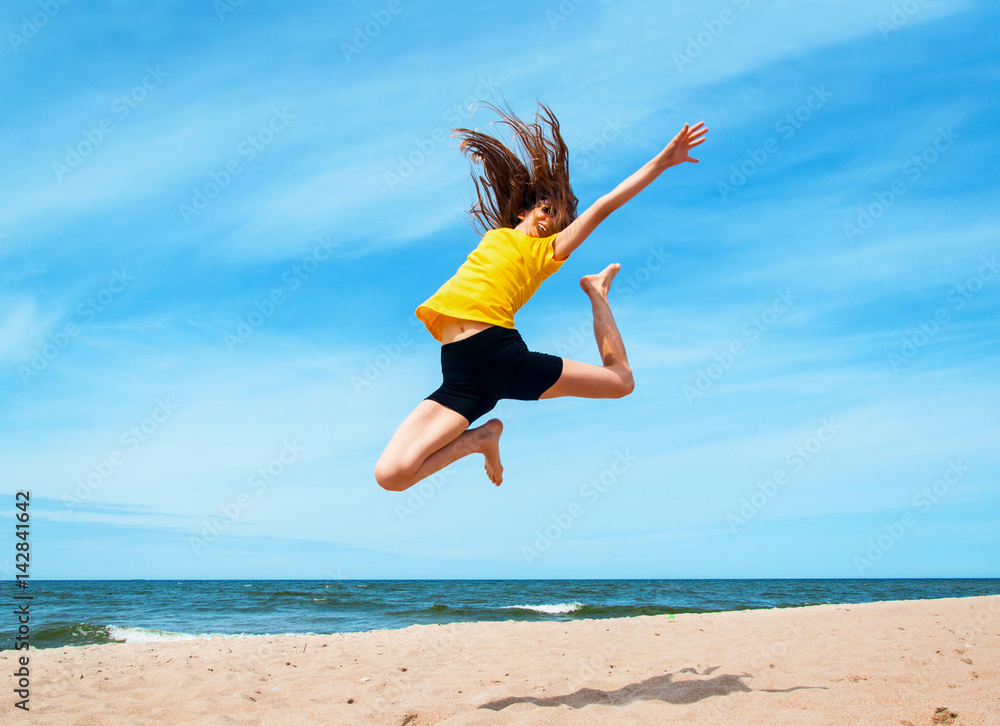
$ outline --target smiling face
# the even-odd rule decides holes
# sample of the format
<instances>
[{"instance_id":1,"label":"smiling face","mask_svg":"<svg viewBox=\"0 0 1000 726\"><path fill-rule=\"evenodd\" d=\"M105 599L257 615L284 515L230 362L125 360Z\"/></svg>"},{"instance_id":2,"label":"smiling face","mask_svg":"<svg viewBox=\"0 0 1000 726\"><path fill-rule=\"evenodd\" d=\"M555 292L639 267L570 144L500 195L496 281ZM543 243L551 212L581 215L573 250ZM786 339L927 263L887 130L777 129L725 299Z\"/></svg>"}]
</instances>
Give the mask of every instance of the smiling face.
<instances>
[{"instance_id":1,"label":"smiling face","mask_svg":"<svg viewBox=\"0 0 1000 726\"><path fill-rule=\"evenodd\" d=\"M533 208L518 215L520 222L516 228L532 237L544 237L553 234L558 230L554 230L551 215L555 212L547 200L542 200Z\"/></svg>"}]
</instances>

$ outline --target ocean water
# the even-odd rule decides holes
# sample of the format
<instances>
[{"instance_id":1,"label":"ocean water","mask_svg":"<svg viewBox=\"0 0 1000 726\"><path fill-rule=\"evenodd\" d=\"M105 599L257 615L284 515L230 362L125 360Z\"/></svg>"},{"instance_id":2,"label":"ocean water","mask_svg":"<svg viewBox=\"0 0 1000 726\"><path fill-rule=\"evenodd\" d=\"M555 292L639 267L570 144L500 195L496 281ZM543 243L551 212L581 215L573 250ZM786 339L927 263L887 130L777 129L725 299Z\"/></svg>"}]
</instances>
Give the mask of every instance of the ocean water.
<instances>
[{"instance_id":1,"label":"ocean water","mask_svg":"<svg viewBox=\"0 0 1000 726\"><path fill-rule=\"evenodd\" d=\"M1000 579L782 580L317 580L194 581L154 580L106 581L31 581L31 647L42 648L115 642L158 641L261 634L318 634L404 627L415 624L510 620L549 621L789 607L828 603L852 603L1000 594ZM13 616L0 617L0 650L13 648Z\"/></svg>"}]
</instances>

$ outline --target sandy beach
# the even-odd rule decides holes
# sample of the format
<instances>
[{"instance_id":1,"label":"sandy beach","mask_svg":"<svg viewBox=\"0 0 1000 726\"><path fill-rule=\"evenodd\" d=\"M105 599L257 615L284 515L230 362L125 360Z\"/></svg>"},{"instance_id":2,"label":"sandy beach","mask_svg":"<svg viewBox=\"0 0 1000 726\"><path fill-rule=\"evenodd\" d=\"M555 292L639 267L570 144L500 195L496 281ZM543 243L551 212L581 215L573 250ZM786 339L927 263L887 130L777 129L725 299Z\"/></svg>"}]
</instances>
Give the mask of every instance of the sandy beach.
<instances>
[{"instance_id":1,"label":"sandy beach","mask_svg":"<svg viewBox=\"0 0 1000 726\"><path fill-rule=\"evenodd\" d=\"M397 726L504 724L860 724L989 726L1000 722L1000 596L980 597L563 622L501 622L414 626L403 629L314 636L266 636L115 644L30 651L30 715L13 708L15 652L0 653L7 684L3 722L93 726L116 724L373 724Z\"/></svg>"}]
</instances>

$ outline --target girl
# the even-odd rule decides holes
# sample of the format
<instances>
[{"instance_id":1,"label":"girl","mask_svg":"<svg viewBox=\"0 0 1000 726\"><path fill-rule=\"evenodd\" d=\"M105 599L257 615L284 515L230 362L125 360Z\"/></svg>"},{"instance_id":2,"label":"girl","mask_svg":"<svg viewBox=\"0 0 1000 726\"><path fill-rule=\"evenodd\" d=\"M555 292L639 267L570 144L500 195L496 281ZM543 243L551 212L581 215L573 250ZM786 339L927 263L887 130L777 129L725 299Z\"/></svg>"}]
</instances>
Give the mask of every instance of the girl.
<instances>
[{"instance_id":1,"label":"girl","mask_svg":"<svg viewBox=\"0 0 1000 726\"><path fill-rule=\"evenodd\" d=\"M443 384L416 407L395 432L375 466L376 481L385 489L399 492L472 452L484 454L486 474L498 486L503 478L498 446L503 424L495 418L472 430L468 427L503 399L534 400L558 397L619 398L632 392L634 384L625 349L606 297L620 264L614 263L598 274L584 276L579 282L592 303L595 337L603 363L602 367L528 350L514 326L513 315L604 219L647 186L667 168L685 162L699 162L688 153L705 140L705 125L685 126L661 152L578 217L568 174L568 152L551 109L539 103L541 111L530 124L490 103L526 152L527 165L497 139L477 131L455 128L462 152L484 167L485 177L473 174L478 200L470 211L485 233L480 243L450 280L416 310L416 315L441 344Z\"/></svg>"}]
</instances>

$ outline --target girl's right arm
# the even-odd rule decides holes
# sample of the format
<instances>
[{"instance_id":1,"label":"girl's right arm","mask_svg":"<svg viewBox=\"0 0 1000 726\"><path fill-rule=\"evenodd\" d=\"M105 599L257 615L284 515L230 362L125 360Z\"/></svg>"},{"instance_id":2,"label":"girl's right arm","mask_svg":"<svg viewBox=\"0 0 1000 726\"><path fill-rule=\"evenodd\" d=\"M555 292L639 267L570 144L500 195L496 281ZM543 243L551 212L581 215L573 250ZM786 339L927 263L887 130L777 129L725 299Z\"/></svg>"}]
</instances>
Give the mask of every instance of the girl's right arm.
<instances>
[{"instance_id":1,"label":"girl's right arm","mask_svg":"<svg viewBox=\"0 0 1000 726\"><path fill-rule=\"evenodd\" d=\"M692 158L689 153L691 149L702 143L708 130L702 121L693 127L686 125L663 150L609 193L603 196L558 235L553 244L554 256L555 260L564 260L578 247L603 220L646 187L666 169L684 162L698 163L698 159Z\"/></svg>"}]
</instances>

